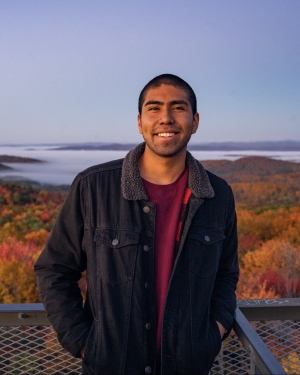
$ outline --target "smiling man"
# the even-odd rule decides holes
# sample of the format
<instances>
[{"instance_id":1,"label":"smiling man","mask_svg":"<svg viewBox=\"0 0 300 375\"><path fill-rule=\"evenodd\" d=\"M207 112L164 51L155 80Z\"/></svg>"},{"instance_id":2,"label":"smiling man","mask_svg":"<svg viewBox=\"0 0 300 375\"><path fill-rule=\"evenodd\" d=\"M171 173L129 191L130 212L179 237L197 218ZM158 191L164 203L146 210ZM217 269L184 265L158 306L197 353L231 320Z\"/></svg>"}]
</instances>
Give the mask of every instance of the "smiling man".
<instances>
[{"instance_id":1,"label":"smiling man","mask_svg":"<svg viewBox=\"0 0 300 375\"><path fill-rule=\"evenodd\" d=\"M88 375L143 374L208 374L223 340L230 332L236 305L235 292L238 276L236 218L232 191L225 181L207 171L186 149L191 136L197 131L199 120L196 98L192 88L178 76L163 74L150 81L141 92L139 100L138 128L145 141L127 154L124 160L118 160L92 167L79 174L74 181L45 248L35 266L41 296L51 322L63 347L75 356L82 356L83 373ZM84 307L77 283L83 270L87 271L87 295Z\"/></svg>"}]
</instances>

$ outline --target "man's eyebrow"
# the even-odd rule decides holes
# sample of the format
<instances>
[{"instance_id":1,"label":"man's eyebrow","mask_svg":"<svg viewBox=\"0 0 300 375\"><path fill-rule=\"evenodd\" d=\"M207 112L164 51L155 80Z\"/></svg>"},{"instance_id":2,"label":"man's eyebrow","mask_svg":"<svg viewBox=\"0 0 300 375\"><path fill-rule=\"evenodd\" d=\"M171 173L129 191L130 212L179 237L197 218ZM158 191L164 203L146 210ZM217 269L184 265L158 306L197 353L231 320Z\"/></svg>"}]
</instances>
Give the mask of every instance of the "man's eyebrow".
<instances>
[{"instance_id":1,"label":"man's eyebrow","mask_svg":"<svg viewBox=\"0 0 300 375\"><path fill-rule=\"evenodd\" d=\"M144 104L144 106L153 105L162 105L165 103L155 100L150 100Z\"/></svg>"},{"instance_id":2,"label":"man's eyebrow","mask_svg":"<svg viewBox=\"0 0 300 375\"><path fill-rule=\"evenodd\" d=\"M144 106L153 105L162 105L165 103L157 100L150 100L144 104ZM173 105L182 104L188 106L188 102L184 100L174 100L169 103L169 104Z\"/></svg>"},{"instance_id":3,"label":"man's eyebrow","mask_svg":"<svg viewBox=\"0 0 300 375\"><path fill-rule=\"evenodd\" d=\"M170 104L173 105L182 104L188 106L188 102L184 100L173 100L175 101L171 101Z\"/></svg>"}]
</instances>

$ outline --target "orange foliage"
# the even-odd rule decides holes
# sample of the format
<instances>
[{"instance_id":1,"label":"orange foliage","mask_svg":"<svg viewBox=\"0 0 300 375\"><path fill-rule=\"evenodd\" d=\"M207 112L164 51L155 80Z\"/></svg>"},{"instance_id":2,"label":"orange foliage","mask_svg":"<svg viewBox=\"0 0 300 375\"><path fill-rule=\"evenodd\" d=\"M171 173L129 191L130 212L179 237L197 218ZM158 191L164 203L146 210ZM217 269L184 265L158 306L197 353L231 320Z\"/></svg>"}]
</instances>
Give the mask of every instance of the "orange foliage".
<instances>
[{"instance_id":1,"label":"orange foliage","mask_svg":"<svg viewBox=\"0 0 300 375\"><path fill-rule=\"evenodd\" d=\"M40 302L38 296L38 292L37 288L36 279L31 266L26 263L21 262L13 257L9 260L2 260L0 263L0 303L25 303Z\"/></svg>"},{"instance_id":2,"label":"orange foliage","mask_svg":"<svg viewBox=\"0 0 300 375\"><path fill-rule=\"evenodd\" d=\"M35 275L33 271L33 266L37 258L45 244L60 208L66 193L62 192L57 192L39 191L32 188L13 184L5 184L0 182L0 303L20 303L39 302L38 293Z\"/></svg>"},{"instance_id":3,"label":"orange foliage","mask_svg":"<svg viewBox=\"0 0 300 375\"><path fill-rule=\"evenodd\" d=\"M271 182L245 182L241 183L233 183L231 184L237 203L237 208L255 208L267 206L268 207L278 207L282 205L290 205L294 203L300 203L300 198L298 194L298 190L296 188L292 189L284 184Z\"/></svg>"},{"instance_id":4,"label":"orange foliage","mask_svg":"<svg viewBox=\"0 0 300 375\"><path fill-rule=\"evenodd\" d=\"M259 248L244 255L243 260L243 272L247 275L252 274L259 275L268 270L272 270L291 278L300 277L300 246L295 246L286 240L271 240L266 242Z\"/></svg>"},{"instance_id":5,"label":"orange foliage","mask_svg":"<svg viewBox=\"0 0 300 375\"><path fill-rule=\"evenodd\" d=\"M38 232L43 229L48 232L52 229L54 222L66 194L65 192L51 192L43 190L39 191L29 187L19 186L15 184L4 184L0 182L0 242L6 241L7 238L13 237L21 241L26 241L26 234L33 232Z\"/></svg>"},{"instance_id":6,"label":"orange foliage","mask_svg":"<svg viewBox=\"0 0 300 375\"><path fill-rule=\"evenodd\" d=\"M48 238L50 233L48 232L44 229L40 229L39 231L35 232L31 232L26 234L25 237L26 242L32 245L34 245L40 248L42 248L45 244Z\"/></svg>"},{"instance_id":7,"label":"orange foliage","mask_svg":"<svg viewBox=\"0 0 300 375\"><path fill-rule=\"evenodd\" d=\"M231 183L237 204L239 251L241 274L236 296L241 299L256 298L271 298L300 295L300 164L292 163L254 157L240 159L234 162L226 161L218 161L206 162L208 169L224 177ZM28 186L0 183L0 303L25 302L38 302L36 283L33 268L34 263L45 244L66 194L65 192L38 191ZM86 290L85 273L79 283L84 298Z\"/></svg>"},{"instance_id":8,"label":"orange foliage","mask_svg":"<svg viewBox=\"0 0 300 375\"><path fill-rule=\"evenodd\" d=\"M241 275L237 291L238 298L255 298L296 297L300 296L300 245L294 245L285 239L274 239L262 243L257 249L248 252L242 257L241 264Z\"/></svg>"},{"instance_id":9,"label":"orange foliage","mask_svg":"<svg viewBox=\"0 0 300 375\"><path fill-rule=\"evenodd\" d=\"M251 275L246 275L241 269L241 273L238 285L236 294L238 299L248 299L275 298L279 298L279 295L276 294L275 290L271 288L267 289L265 285L260 283L260 279L259 276L250 274Z\"/></svg>"},{"instance_id":10,"label":"orange foliage","mask_svg":"<svg viewBox=\"0 0 300 375\"><path fill-rule=\"evenodd\" d=\"M247 236L252 236L261 241L267 241L271 239L285 239L296 245L300 245L300 206L293 206L295 207L284 208L284 207L274 210L267 210L260 213L255 213L254 211L242 210L237 210L238 222L238 230L239 238L242 239Z\"/></svg>"}]
</instances>

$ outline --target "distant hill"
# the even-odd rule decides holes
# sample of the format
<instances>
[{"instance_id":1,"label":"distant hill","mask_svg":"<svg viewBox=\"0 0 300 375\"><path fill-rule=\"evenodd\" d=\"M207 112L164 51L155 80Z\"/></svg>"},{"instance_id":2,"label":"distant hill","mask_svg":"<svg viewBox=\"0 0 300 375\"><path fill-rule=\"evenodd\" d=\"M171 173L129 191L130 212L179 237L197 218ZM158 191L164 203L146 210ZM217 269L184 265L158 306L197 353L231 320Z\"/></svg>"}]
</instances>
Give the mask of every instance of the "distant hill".
<instances>
[{"instance_id":1,"label":"distant hill","mask_svg":"<svg viewBox=\"0 0 300 375\"><path fill-rule=\"evenodd\" d=\"M43 162L43 161L36 159L24 157L16 156L4 155L0 155L0 163L38 163Z\"/></svg>"},{"instance_id":2,"label":"distant hill","mask_svg":"<svg viewBox=\"0 0 300 375\"><path fill-rule=\"evenodd\" d=\"M248 209L263 210L271 208L276 208L280 206L291 206L300 204L300 163L296 163L268 158L259 156L252 156L238 159L234 161L222 160L213 160L201 161L205 168L215 174L225 179L232 187L236 200L237 208L242 209ZM57 186L53 186L46 184L39 184L38 182L28 180L20 176L8 176L0 178L0 180L13 182L14 184L30 186L40 189L51 190L68 190L68 185ZM7 169L10 167L0 164L0 167Z\"/></svg>"},{"instance_id":3,"label":"distant hill","mask_svg":"<svg viewBox=\"0 0 300 375\"><path fill-rule=\"evenodd\" d=\"M110 143L106 144L101 144L97 145L91 144L80 144L61 146L56 148L52 148L50 149L55 151L58 150L87 150L91 151L96 150L108 150L119 151L117 150L124 151L128 151L136 147L138 145L136 144L131 144Z\"/></svg>"},{"instance_id":4,"label":"distant hill","mask_svg":"<svg viewBox=\"0 0 300 375\"><path fill-rule=\"evenodd\" d=\"M18 186L32 188L37 190L56 191L68 191L70 187L70 185L64 184L58 185L54 185L42 183L33 180L27 179L21 176L3 176L5 177L0 177L0 186Z\"/></svg>"},{"instance_id":5,"label":"distant hill","mask_svg":"<svg viewBox=\"0 0 300 375\"><path fill-rule=\"evenodd\" d=\"M13 169L9 167L0 163L0 171L4 170L8 170Z\"/></svg>"},{"instance_id":6,"label":"distant hill","mask_svg":"<svg viewBox=\"0 0 300 375\"><path fill-rule=\"evenodd\" d=\"M204 143L194 144L192 143L188 145L188 149L192 151L254 151L300 151L300 141L284 140L286 141L270 141L248 142L218 142Z\"/></svg>"},{"instance_id":7,"label":"distant hill","mask_svg":"<svg viewBox=\"0 0 300 375\"><path fill-rule=\"evenodd\" d=\"M197 143L190 143L188 146L188 150L193 151L248 151L252 150L269 151L300 151L300 141L293 141L287 140L285 141L272 141L250 142L223 142ZM74 144L57 145L59 146L51 149L52 150L122 150L126 151L130 150L135 147L137 143L78 143Z\"/></svg>"},{"instance_id":8,"label":"distant hill","mask_svg":"<svg viewBox=\"0 0 300 375\"><path fill-rule=\"evenodd\" d=\"M278 160L265 157L257 156L250 156L248 157L243 157L234 161L224 160L210 160L201 162L205 168L218 175L223 176L227 176L227 178L234 179L237 177L240 181L240 176L242 175L261 176L267 176L277 174L287 174L295 172L300 172L300 164L287 161Z\"/></svg>"},{"instance_id":9,"label":"distant hill","mask_svg":"<svg viewBox=\"0 0 300 375\"><path fill-rule=\"evenodd\" d=\"M245 157L234 161L222 160L200 161L206 169L225 179L232 187L238 208L257 209L276 208L279 206L290 206L300 204L300 164L256 156L251 157Z\"/></svg>"}]
</instances>

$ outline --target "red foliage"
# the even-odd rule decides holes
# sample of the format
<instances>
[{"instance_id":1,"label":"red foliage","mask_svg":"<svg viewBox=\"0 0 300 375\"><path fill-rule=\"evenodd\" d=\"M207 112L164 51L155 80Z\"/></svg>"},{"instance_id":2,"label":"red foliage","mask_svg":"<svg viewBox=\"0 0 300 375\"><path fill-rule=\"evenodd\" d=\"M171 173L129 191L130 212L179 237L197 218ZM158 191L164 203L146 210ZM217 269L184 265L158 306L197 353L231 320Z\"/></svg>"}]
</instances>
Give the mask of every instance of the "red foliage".
<instances>
[{"instance_id":1,"label":"red foliage","mask_svg":"<svg viewBox=\"0 0 300 375\"><path fill-rule=\"evenodd\" d=\"M43 212L43 213L40 218L42 222L49 222L53 219L52 218L49 213L50 212L47 211Z\"/></svg>"},{"instance_id":2,"label":"red foliage","mask_svg":"<svg viewBox=\"0 0 300 375\"><path fill-rule=\"evenodd\" d=\"M37 254L41 251L40 247L39 247L32 243L28 242L28 243L21 242L11 237L9 240L0 244L0 260L6 260L11 261L16 260L23 263L27 264L32 269L36 259Z\"/></svg>"},{"instance_id":3,"label":"red foliage","mask_svg":"<svg viewBox=\"0 0 300 375\"><path fill-rule=\"evenodd\" d=\"M272 270L265 271L260 277L260 283L267 291L272 290L278 295L283 298L295 298L300 296L300 280L295 278L289 278Z\"/></svg>"},{"instance_id":4,"label":"red foliage","mask_svg":"<svg viewBox=\"0 0 300 375\"><path fill-rule=\"evenodd\" d=\"M240 254L243 254L247 252L247 251L251 251L258 247L261 243L262 242L260 239L253 235L243 235L245 236L240 236L239 241L239 250Z\"/></svg>"}]
</instances>

